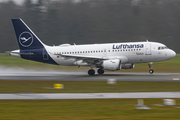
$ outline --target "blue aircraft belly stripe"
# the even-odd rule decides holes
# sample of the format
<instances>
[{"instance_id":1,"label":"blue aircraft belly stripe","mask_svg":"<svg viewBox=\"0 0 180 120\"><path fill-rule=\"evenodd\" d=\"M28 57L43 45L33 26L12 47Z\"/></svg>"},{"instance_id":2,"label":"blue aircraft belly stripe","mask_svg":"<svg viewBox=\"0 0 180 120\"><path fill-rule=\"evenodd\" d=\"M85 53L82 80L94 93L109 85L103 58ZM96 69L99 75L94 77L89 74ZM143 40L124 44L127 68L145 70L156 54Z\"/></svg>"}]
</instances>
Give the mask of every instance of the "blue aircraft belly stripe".
<instances>
[{"instance_id":1,"label":"blue aircraft belly stripe","mask_svg":"<svg viewBox=\"0 0 180 120\"><path fill-rule=\"evenodd\" d=\"M21 58L34 61L41 62L45 63L58 65L50 56L47 52L46 57L45 59L43 52L45 49L43 48L39 48L41 49L36 49L24 50L20 50L20 53L33 53L33 55L21 55Z\"/></svg>"}]
</instances>

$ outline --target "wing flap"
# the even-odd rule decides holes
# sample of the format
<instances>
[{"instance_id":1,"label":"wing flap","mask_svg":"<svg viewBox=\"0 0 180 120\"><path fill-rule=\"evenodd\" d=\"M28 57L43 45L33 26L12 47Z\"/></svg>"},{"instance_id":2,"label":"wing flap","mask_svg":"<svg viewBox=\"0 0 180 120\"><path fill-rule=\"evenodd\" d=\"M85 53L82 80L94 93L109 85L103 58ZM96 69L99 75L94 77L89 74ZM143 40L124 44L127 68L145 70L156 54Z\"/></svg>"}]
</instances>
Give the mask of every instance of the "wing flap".
<instances>
[{"instance_id":1,"label":"wing flap","mask_svg":"<svg viewBox=\"0 0 180 120\"><path fill-rule=\"evenodd\" d=\"M83 60L83 62L91 63L95 63L101 61L102 60L106 60L110 58L99 56L94 56L80 55L74 55L70 54L72 55L66 54L53 54L59 56L64 57L64 59L69 59L73 58L77 60L74 61Z\"/></svg>"}]
</instances>

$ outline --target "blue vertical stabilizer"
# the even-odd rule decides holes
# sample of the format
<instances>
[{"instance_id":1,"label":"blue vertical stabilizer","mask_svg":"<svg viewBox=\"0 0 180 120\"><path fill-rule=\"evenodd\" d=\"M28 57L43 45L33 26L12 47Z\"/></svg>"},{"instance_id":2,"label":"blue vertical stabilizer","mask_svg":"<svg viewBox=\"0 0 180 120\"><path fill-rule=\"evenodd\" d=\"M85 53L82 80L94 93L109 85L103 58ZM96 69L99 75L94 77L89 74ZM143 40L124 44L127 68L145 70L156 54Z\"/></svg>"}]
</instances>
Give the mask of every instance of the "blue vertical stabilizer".
<instances>
[{"instance_id":1,"label":"blue vertical stabilizer","mask_svg":"<svg viewBox=\"0 0 180 120\"><path fill-rule=\"evenodd\" d=\"M53 64L57 64L49 55L45 47L45 46L40 40L33 32L23 21L22 19L12 19L12 21L16 35L20 50L20 57L24 59L36 61L46 63Z\"/></svg>"},{"instance_id":2,"label":"blue vertical stabilizer","mask_svg":"<svg viewBox=\"0 0 180 120\"><path fill-rule=\"evenodd\" d=\"M17 39L20 49L20 50L31 49L37 49L42 48L44 47L42 42L40 40L32 31L23 21L24 20L18 19L12 19L12 21L16 35Z\"/></svg>"}]
</instances>

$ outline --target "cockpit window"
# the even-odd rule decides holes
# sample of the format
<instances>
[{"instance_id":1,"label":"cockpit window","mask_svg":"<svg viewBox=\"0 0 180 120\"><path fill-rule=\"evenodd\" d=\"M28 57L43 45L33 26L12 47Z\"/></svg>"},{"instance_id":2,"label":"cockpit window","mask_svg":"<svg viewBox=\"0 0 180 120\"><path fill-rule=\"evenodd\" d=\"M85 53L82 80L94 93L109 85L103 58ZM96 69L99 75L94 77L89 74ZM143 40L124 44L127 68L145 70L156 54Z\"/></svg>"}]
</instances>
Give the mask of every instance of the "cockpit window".
<instances>
[{"instance_id":1,"label":"cockpit window","mask_svg":"<svg viewBox=\"0 0 180 120\"><path fill-rule=\"evenodd\" d=\"M168 49L168 47L166 46L162 46L158 47L158 50Z\"/></svg>"}]
</instances>

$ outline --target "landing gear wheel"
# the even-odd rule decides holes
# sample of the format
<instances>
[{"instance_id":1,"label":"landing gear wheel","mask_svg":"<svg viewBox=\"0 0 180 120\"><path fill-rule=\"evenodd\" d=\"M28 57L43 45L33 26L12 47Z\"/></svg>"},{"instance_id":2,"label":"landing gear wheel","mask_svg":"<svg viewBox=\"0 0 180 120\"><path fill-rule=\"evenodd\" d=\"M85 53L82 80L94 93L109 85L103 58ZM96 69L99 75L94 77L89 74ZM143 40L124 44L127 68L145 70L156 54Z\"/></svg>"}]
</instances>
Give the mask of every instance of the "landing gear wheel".
<instances>
[{"instance_id":1,"label":"landing gear wheel","mask_svg":"<svg viewBox=\"0 0 180 120\"><path fill-rule=\"evenodd\" d=\"M98 71L98 75L99 73L100 75L104 73L104 70L102 69L98 69L97 73Z\"/></svg>"},{"instance_id":2,"label":"landing gear wheel","mask_svg":"<svg viewBox=\"0 0 180 120\"><path fill-rule=\"evenodd\" d=\"M148 64L149 66L149 70L150 68L149 73L152 74L154 73L154 69L153 71L151 64L153 63L151 62L149 62Z\"/></svg>"},{"instance_id":3,"label":"landing gear wheel","mask_svg":"<svg viewBox=\"0 0 180 120\"><path fill-rule=\"evenodd\" d=\"M95 74L95 71L92 69L91 68L88 72L88 74L92 76L93 75Z\"/></svg>"},{"instance_id":4,"label":"landing gear wheel","mask_svg":"<svg viewBox=\"0 0 180 120\"><path fill-rule=\"evenodd\" d=\"M155 73L154 72L154 70L150 69L149 72L151 74Z\"/></svg>"}]
</instances>

